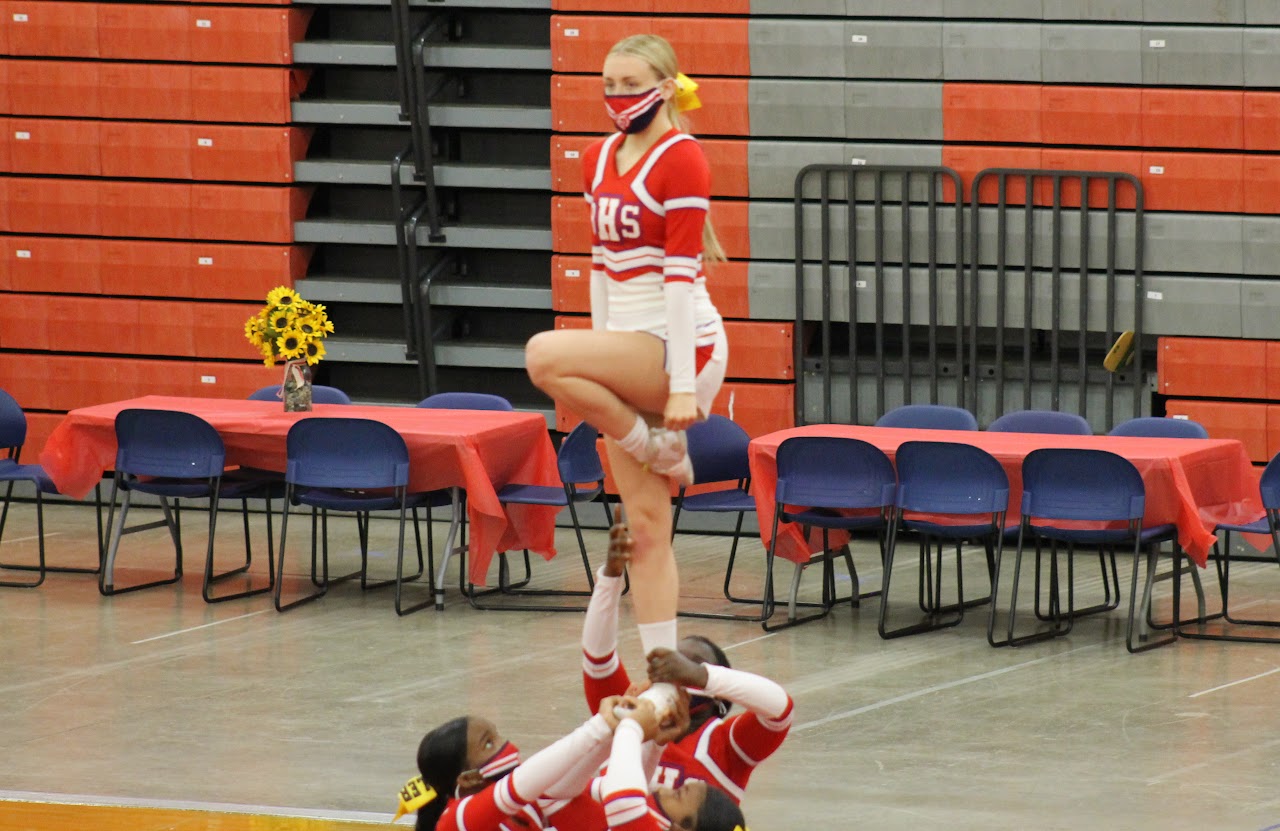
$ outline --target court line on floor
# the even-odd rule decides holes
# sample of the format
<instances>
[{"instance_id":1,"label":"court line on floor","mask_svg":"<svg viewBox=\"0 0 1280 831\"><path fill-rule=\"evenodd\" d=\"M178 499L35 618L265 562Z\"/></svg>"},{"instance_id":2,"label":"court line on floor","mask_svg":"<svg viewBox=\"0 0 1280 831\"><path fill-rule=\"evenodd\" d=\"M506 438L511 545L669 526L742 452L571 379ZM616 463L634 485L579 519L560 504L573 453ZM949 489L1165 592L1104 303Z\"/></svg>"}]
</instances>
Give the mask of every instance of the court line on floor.
<instances>
[{"instance_id":1,"label":"court line on floor","mask_svg":"<svg viewBox=\"0 0 1280 831\"><path fill-rule=\"evenodd\" d=\"M774 632L741 642L721 647L725 651L757 642L772 637L780 633Z\"/></svg>"},{"instance_id":2,"label":"court line on floor","mask_svg":"<svg viewBox=\"0 0 1280 831\"><path fill-rule=\"evenodd\" d=\"M819 719L794 726L791 731L792 734L819 727L889 706L1001 675L1021 669L1051 661L1072 654L1099 648L1101 644L1092 644L983 673L935 685L874 703L824 717Z\"/></svg>"},{"instance_id":3,"label":"court line on floor","mask_svg":"<svg viewBox=\"0 0 1280 831\"><path fill-rule=\"evenodd\" d=\"M2 544L20 543L30 541L34 541L39 539L39 534L26 537L4 540ZM45 535L46 539L50 537L63 535L62 532L47 532Z\"/></svg>"},{"instance_id":4,"label":"court line on floor","mask_svg":"<svg viewBox=\"0 0 1280 831\"><path fill-rule=\"evenodd\" d=\"M271 610L261 610L259 611L250 613L208 623L155 636L131 642L131 645L138 645L186 633L204 629L225 623L259 615Z\"/></svg>"},{"instance_id":5,"label":"court line on floor","mask_svg":"<svg viewBox=\"0 0 1280 831\"><path fill-rule=\"evenodd\" d=\"M1189 695L1188 697L1193 699L1205 695L1255 680L1275 674L1280 672L1280 666L1271 670L1252 676L1234 681Z\"/></svg>"},{"instance_id":6,"label":"court line on floor","mask_svg":"<svg viewBox=\"0 0 1280 831\"><path fill-rule=\"evenodd\" d=\"M1217 755L1198 763L1174 770L1165 773L1147 780L1145 784L1149 786L1157 785L1175 778L1210 766L1222 764L1238 757L1250 754L1260 754L1280 744L1280 738L1259 744L1253 744L1232 753Z\"/></svg>"},{"instance_id":7,"label":"court line on floor","mask_svg":"<svg viewBox=\"0 0 1280 831\"><path fill-rule=\"evenodd\" d=\"M181 800L163 800L95 795L13 791L0 790L0 801L25 802L40 802L54 804L87 805L198 811L241 814L389 824L393 815L389 813L310 809L246 804L206 802Z\"/></svg>"}]
</instances>

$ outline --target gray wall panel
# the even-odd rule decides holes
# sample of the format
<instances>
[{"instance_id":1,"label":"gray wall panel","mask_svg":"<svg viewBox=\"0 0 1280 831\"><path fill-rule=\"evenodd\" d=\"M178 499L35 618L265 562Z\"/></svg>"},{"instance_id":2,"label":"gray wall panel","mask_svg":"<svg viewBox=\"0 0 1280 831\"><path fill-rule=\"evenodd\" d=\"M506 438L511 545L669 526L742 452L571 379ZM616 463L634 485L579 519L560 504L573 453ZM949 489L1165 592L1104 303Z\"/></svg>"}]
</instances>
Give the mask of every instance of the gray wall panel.
<instances>
[{"instance_id":1,"label":"gray wall panel","mask_svg":"<svg viewBox=\"0 0 1280 831\"><path fill-rule=\"evenodd\" d=\"M846 16L851 18L868 17L925 17L938 18L943 16L943 0L846 0Z\"/></svg>"},{"instance_id":2,"label":"gray wall panel","mask_svg":"<svg viewBox=\"0 0 1280 831\"><path fill-rule=\"evenodd\" d=\"M1245 0L1144 0L1144 19L1149 22L1170 23L1195 23L1216 25L1227 24L1240 24L1245 22Z\"/></svg>"},{"instance_id":3,"label":"gray wall panel","mask_svg":"<svg viewBox=\"0 0 1280 831\"><path fill-rule=\"evenodd\" d=\"M1044 0L1043 16L1046 21L1052 20L1112 21L1143 21L1143 0Z\"/></svg>"},{"instance_id":4,"label":"gray wall panel","mask_svg":"<svg viewBox=\"0 0 1280 831\"><path fill-rule=\"evenodd\" d=\"M1268 87L1273 88L1280 84L1280 28L1247 28L1244 32L1245 85L1252 87Z\"/></svg>"},{"instance_id":5,"label":"gray wall panel","mask_svg":"<svg viewBox=\"0 0 1280 831\"><path fill-rule=\"evenodd\" d=\"M857 413L850 417L851 396L848 376L837 374L832 376L831 388L831 422L836 423L852 423L871 426L882 413L876 408L878 398L874 376L859 379ZM823 422L823 379L820 374L815 373L805 376L803 410L807 424ZM901 381L893 379L886 384L885 395L885 410L891 409L905 403ZM930 403L930 388L928 379L916 376L911 385L912 403ZM944 378L939 381L939 400L943 403L954 403L958 401L956 381ZM985 424L994 418L979 419Z\"/></svg>"},{"instance_id":6,"label":"gray wall panel","mask_svg":"<svg viewBox=\"0 0 1280 831\"><path fill-rule=\"evenodd\" d=\"M1246 0L1246 23L1250 25L1280 25L1280 0Z\"/></svg>"},{"instance_id":7,"label":"gray wall panel","mask_svg":"<svg viewBox=\"0 0 1280 831\"><path fill-rule=\"evenodd\" d=\"M751 248L753 259L794 261L795 225L793 204L754 202L749 205L749 219L751 230ZM916 206L911 209L910 257L916 264L929 262L928 208ZM902 261L901 209L895 205L886 205L883 210L886 231L883 242L883 257L886 262ZM858 260L863 263L874 262L874 208L861 203L857 208L859 226L855 242ZM937 263L955 263L955 215L949 211L940 211L937 218L938 238L934 256ZM804 209L805 259L816 261L820 251L819 244L821 229L819 205L809 202ZM831 260L847 260L846 206L836 205L831 207Z\"/></svg>"},{"instance_id":8,"label":"gray wall panel","mask_svg":"<svg viewBox=\"0 0 1280 831\"><path fill-rule=\"evenodd\" d=\"M949 23L943 26L943 51L944 77L950 81L982 80L1001 81L1041 81L1041 24L1016 23L998 24Z\"/></svg>"},{"instance_id":9,"label":"gray wall panel","mask_svg":"<svg viewBox=\"0 0 1280 831\"><path fill-rule=\"evenodd\" d=\"M794 197L795 179L800 170L809 164L848 164L843 143L833 142L762 141L748 141L748 169L750 197L755 198L774 198L789 199ZM818 177L812 177L806 191L807 195L817 198L819 191ZM840 187L831 191L833 196L844 197L843 181L835 183Z\"/></svg>"},{"instance_id":10,"label":"gray wall panel","mask_svg":"<svg viewBox=\"0 0 1280 831\"><path fill-rule=\"evenodd\" d=\"M751 79L748 95L751 130L753 136L765 136L813 138L844 138L846 134L846 112L839 104L845 97L845 84L841 81L800 81ZM939 105L938 122L942 118Z\"/></svg>"},{"instance_id":11,"label":"gray wall panel","mask_svg":"<svg viewBox=\"0 0 1280 831\"><path fill-rule=\"evenodd\" d=\"M1146 26L1143 30L1143 83L1155 85L1243 86L1244 82L1243 53L1243 31L1239 28L1172 27Z\"/></svg>"},{"instance_id":12,"label":"gray wall panel","mask_svg":"<svg viewBox=\"0 0 1280 831\"><path fill-rule=\"evenodd\" d=\"M1272 216L1249 216L1242 219L1243 228L1244 258L1242 274L1274 277L1280 275L1280 217Z\"/></svg>"},{"instance_id":13,"label":"gray wall panel","mask_svg":"<svg viewBox=\"0 0 1280 831\"><path fill-rule=\"evenodd\" d=\"M1007 381L1004 390L1005 394L1003 403L996 400L996 384L992 381L979 382L976 418L984 429L1001 414L1024 408L1023 387L1019 381ZM1031 391L1031 409L1057 409L1068 412L1081 413L1081 404L1075 384L1061 386L1058 406L1054 408L1051 384L1033 381ZM1105 423L1106 403L1108 396L1105 385L1095 384L1087 387L1084 414L1095 434L1105 434L1112 426ZM1111 395L1116 421L1125 420L1134 410L1134 398L1132 386L1115 386ZM1144 393L1139 404L1141 414L1149 414L1149 396Z\"/></svg>"},{"instance_id":14,"label":"gray wall panel","mask_svg":"<svg viewBox=\"0 0 1280 831\"><path fill-rule=\"evenodd\" d=\"M1051 83L1082 83L1139 84L1143 82L1142 43L1142 28L1137 26L1104 26L1047 24L1042 27L1042 63L1043 81Z\"/></svg>"},{"instance_id":15,"label":"gray wall panel","mask_svg":"<svg viewBox=\"0 0 1280 831\"><path fill-rule=\"evenodd\" d=\"M868 81L851 81L844 86L846 127L843 137L851 139L903 139L915 141L941 141L943 137L942 84L931 82L909 83L895 83Z\"/></svg>"},{"instance_id":16,"label":"gray wall panel","mask_svg":"<svg viewBox=\"0 0 1280 831\"><path fill-rule=\"evenodd\" d=\"M1243 228L1240 216L1166 213L1147 215L1146 269L1151 272L1177 272L1208 274L1243 274Z\"/></svg>"},{"instance_id":17,"label":"gray wall panel","mask_svg":"<svg viewBox=\"0 0 1280 831\"><path fill-rule=\"evenodd\" d=\"M1275 313L1276 308L1280 308L1280 283L1273 281L1261 281L1245 279L1241 281L1242 313L1242 338L1280 339L1280 316Z\"/></svg>"},{"instance_id":18,"label":"gray wall panel","mask_svg":"<svg viewBox=\"0 0 1280 831\"><path fill-rule=\"evenodd\" d=\"M1241 280L1222 278L1153 276L1149 275L1144 282L1146 301L1144 308L1144 333L1151 336L1166 335L1242 337Z\"/></svg>"},{"instance_id":19,"label":"gray wall panel","mask_svg":"<svg viewBox=\"0 0 1280 831\"><path fill-rule=\"evenodd\" d=\"M841 17L845 12L845 0L752 0L750 8L752 15L784 15L788 17L809 16L826 16Z\"/></svg>"},{"instance_id":20,"label":"gray wall panel","mask_svg":"<svg viewBox=\"0 0 1280 831\"><path fill-rule=\"evenodd\" d=\"M845 146L846 162L856 165L892 165L922 167L937 167L942 165L942 145L917 145L850 143ZM913 175L910 196L911 201L926 202L932 177L921 175ZM882 199L892 201L901 199L901 184L902 178L885 174L883 181ZM857 198L861 200L873 199L875 195L874 175L865 174L858 177L857 186ZM940 191L935 198L941 199Z\"/></svg>"},{"instance_id":21,"label":"gray wall panel","mask_svg":"<svg viewBox=\"0 0 1280 831\"><path fill-rule=\"evenodd\" d=\"M795 269L790 263L752 263L748 275L752 319L795 319ZM936 273L938 325L952 326L956 324L956 282L954 268L939 268ZM883 323L901 325L903 319L903 276L900 267L890 266L884 269L885 312ZM911 295L910 313L913 323L927 323L930 312L930 286L928 269L916 267L910 271ZM876 322L875 301L876 272L873 266L859 266L857 272L858 321L864 323ZM848 271L846 266L833 266L831 270L831 320L847 324L849 318ZM813 264L805 268L805 319L821 321L822 315L821 269Z\"/></svg>"},{"instance_id":22,"label":"gray wall panel","mask_svg":"<svg viewBox=\"0 0 1280 831\"><path fill-rule=\"evenodd\" d=\"M752 74L759 77L804 77L843 78L845 74L845 57L846 42L841 27L824 21L792 20L753 20L749 21L749 48Z\"/></svg>"},{"instance_id":23,"label":"gray wall panel","mask_svg":"<svg viewBox=\"0 0 1280 831\"><path fill-rule=\"evenodd\" d=\"M903 78L921 80L942 79L942 27L941 23L904 22L847 21L844 27L843 47L845 52L844 76L849 79L868 78Z\"/></svg>"},{"instance_id":24,"label":"gray wall panel","mask_svg":"<svg viewBox=\"0 0 1280 831\"><path fill-rule=\"evenodd\" d=\"M1039 20L1043 15L1042 0L944 0L943 8L945 17L956 19L983 18L993 18Z\"/></svg>"}]
</instances>

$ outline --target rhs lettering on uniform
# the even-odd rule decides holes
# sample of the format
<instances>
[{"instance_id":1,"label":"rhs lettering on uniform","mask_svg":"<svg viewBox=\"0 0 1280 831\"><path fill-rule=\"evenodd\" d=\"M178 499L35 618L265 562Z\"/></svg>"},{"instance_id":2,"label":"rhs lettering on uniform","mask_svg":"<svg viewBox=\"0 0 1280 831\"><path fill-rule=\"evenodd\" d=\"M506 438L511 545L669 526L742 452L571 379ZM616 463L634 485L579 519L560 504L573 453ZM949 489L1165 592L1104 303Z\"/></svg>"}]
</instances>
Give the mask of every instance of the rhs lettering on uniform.
<instances>
[{"instance_id":1,"label":"rhs lettering on uniform","mask_svg":"<svg viewBox=\"0 0 1280 831\"><path fill-rule=\"evenodd\" d=\"M596 234L602 241L617 242L627 239L638 239L641 233L640 222L640 206L635 204L627 204L617 197L607 196L600 196L593 203L592 208Z\"/></svg>"}]
</instances>

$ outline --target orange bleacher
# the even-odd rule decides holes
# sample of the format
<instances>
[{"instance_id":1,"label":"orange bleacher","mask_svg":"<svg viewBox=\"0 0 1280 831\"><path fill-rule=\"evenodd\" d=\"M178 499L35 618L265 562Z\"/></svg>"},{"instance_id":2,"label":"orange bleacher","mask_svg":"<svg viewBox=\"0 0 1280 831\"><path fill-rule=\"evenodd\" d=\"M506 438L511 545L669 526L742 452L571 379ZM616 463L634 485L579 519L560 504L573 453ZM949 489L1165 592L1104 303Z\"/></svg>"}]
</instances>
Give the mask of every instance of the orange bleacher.
<instances>
[{"instance_id":1,"label":"orange bleacher","mask_svg":"<svg viewBox=\"0 0 1280 831\"><path fill-rule=\"evenodd\" d=\"M293 43L303 39L314 11L283 0L124 3L0 0L0 162L11 175L0 180L0 347L6 350L0 381L29 411L28 457L38 456L44 438L68 408L151 393L240 397L279 378L279 369L264 367L243 341L243 325L271 288L292 283L304 274L312 249L293 244L293 223L305 215L312 189L293 186L293 165L305 157L312 131L291 125L291 106L310 80L308 71L293 68Z\"/></svg>"}]
</instances>

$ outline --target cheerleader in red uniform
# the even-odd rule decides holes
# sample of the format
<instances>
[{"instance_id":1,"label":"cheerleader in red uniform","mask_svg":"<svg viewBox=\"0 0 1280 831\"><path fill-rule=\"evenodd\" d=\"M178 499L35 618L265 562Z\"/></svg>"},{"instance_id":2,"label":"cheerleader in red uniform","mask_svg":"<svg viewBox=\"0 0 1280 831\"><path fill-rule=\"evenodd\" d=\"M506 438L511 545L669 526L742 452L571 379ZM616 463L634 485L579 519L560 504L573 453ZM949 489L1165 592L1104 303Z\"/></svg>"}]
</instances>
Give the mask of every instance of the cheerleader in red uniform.
<instances>
[{"instance_id":1,"label":"cheerleader in red uniform","mask_svg":"<svg viewBox=\"0 0 1280 831\"><path fill-rule=\"evenodd\" d=\"M590 208L593 240L591 282L592 329L542 332L528 342L525 362L535 385L603 431L612 472L636 542L631 574L636 617L645 650L677 647L678 574L671 544L670 481L688 485L694 478L683 431L697 420L707 416L724 377L728 352L722 320L707 292L703 261L724 259L708 220L709 168L699 143L681 128L679 110L698 107L694 83L679 73L671 44L656 35L636 35L614 44L603 66L604 105L619 131L591 145L583 155L584 193ZM648 693L663 712L673 700L674 687L661 683Z\"/></svg>"},{"instance_id":2,"label":"cheerleader in red uniform","mask_svg":"<svg viewBox=\"0 0 1280 831\"><path fill-rule=\"evenodd\" d=\"M670 682L690 689L689 724L682 735L664 745L655 776L657 784L675 788L693 779L715 784L737 802L742 801L749 778L757 765L778 750L792 724L794 704L784 689L768 678L730 668L724 652L708 639L696 635L682 639L678 651L659 649L648 653L649 680ZM601 700L627 692L632 683L616 652L617 610L623 586L622 574L632 546L626 526L616 523L611 530L609 556L599 575L582 630L584 687L589 710L596 710ZM741 705L746 711L729 716L731 705Z\"/></svg>"}]
</instances>

